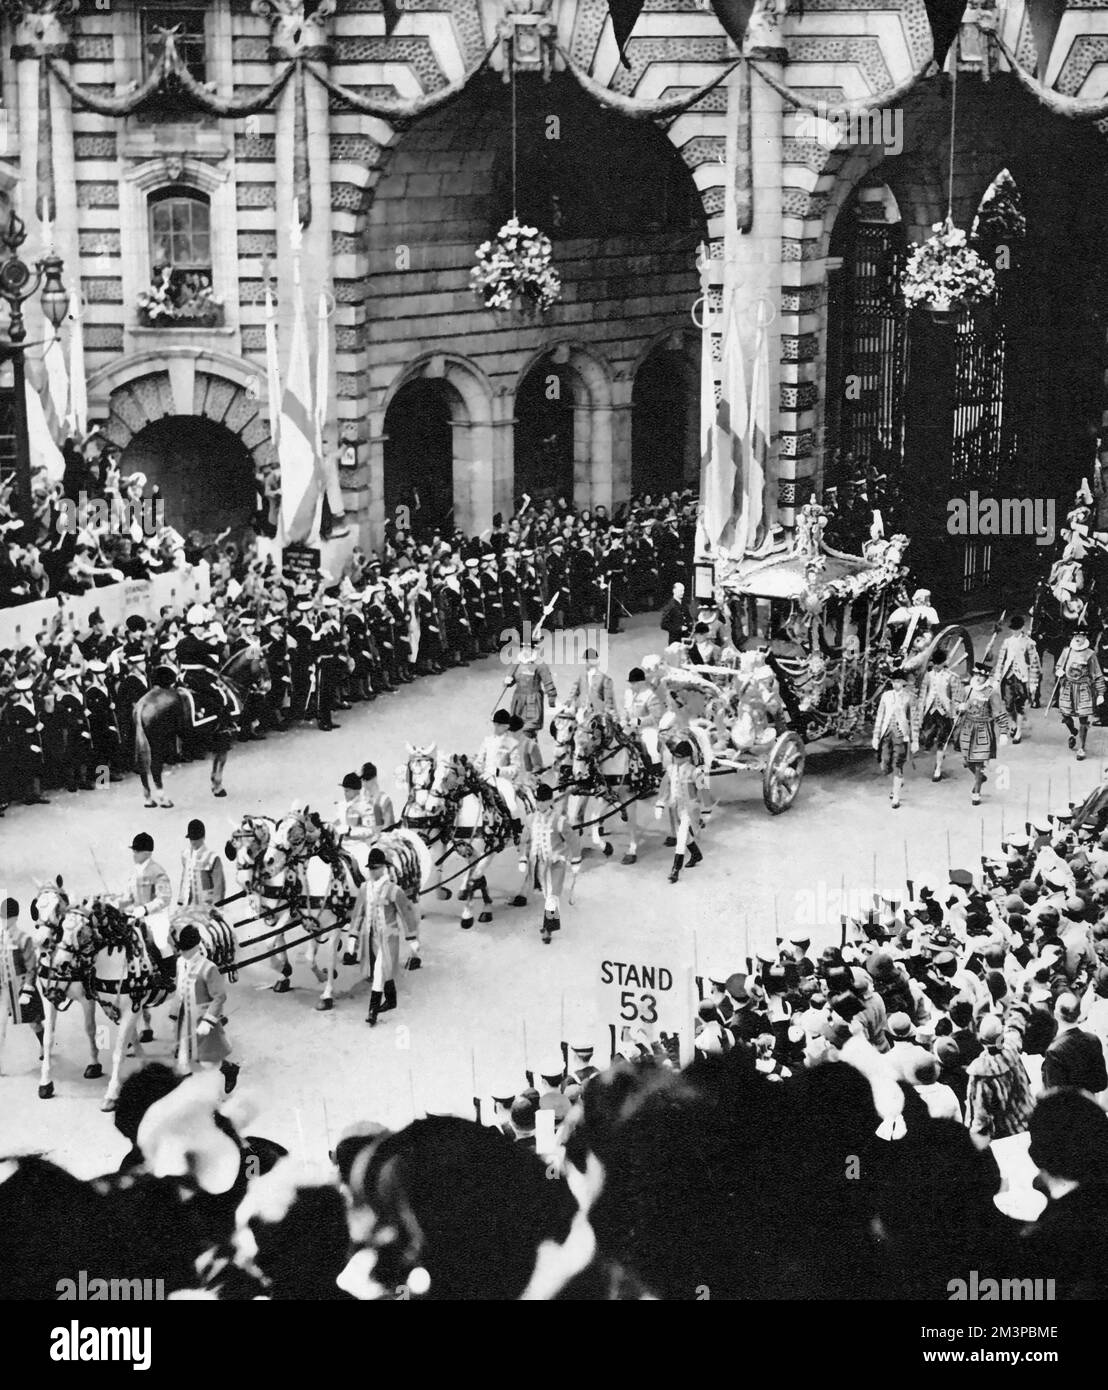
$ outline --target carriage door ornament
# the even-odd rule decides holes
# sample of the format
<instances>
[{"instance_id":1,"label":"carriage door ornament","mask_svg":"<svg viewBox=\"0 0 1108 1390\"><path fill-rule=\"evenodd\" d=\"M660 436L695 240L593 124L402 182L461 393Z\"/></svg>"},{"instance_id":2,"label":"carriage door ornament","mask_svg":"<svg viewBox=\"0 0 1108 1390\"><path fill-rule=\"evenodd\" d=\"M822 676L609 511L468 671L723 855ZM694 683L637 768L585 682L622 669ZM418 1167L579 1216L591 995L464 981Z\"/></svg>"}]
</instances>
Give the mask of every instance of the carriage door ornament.
<instances>
[{"instance_id":1,"label":"carriage door ornament","mask_svg":"<svg viewBox=\"0 0 1108 1390\"><path fill-rule=\"evenodd\" d=\"M541 72L545 81L550 81L556 26L550 14L552 0L507 0L504 17L498 23L498 33L505 47L504 83L508 82L512 73Z\"/></svg>"}]
</instances>

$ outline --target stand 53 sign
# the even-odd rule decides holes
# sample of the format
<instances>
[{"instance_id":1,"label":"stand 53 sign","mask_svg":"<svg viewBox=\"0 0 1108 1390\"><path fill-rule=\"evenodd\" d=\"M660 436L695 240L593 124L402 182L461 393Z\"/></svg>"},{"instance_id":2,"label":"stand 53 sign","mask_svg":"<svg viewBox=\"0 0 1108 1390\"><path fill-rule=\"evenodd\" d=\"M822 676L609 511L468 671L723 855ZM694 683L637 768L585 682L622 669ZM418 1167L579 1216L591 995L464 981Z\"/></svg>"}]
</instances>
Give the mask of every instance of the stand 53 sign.
<instances>
[{"instance_id":1,"label":"stand 53 sign","mask_svg":"<svg viewBox=\"0 0 1108 1390\"><path fill-rule=\"evenodd\" d=\"M641 1028L653 1039L663 1032L692 1036L693 990L691 967L646 962L605 959L600 962L598 980L599 1017L605 1023Z\"/></svg>"}]
</instances>

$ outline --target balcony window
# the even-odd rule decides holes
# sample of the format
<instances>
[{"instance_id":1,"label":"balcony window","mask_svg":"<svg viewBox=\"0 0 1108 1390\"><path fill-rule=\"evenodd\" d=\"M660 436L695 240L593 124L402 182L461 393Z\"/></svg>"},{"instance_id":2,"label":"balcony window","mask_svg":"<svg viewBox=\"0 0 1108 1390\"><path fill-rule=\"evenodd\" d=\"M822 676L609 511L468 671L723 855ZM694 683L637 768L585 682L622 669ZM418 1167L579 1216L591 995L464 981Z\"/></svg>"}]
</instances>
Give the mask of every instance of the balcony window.
<instances>
[{"instance_id":1,"label":"balcony window","mask_svg":"<svg viewBox=\"0 0 1108 1390\"><path fill-rule=\"evenodd\" d=\"M148 327L177 324L213 325L222 321L222 302L213 292L210 204L204 195L190 190L168 189L153 195L149 202L149 230L151 286L139 295L140 318Z\"/></svg>"}]
</instances>

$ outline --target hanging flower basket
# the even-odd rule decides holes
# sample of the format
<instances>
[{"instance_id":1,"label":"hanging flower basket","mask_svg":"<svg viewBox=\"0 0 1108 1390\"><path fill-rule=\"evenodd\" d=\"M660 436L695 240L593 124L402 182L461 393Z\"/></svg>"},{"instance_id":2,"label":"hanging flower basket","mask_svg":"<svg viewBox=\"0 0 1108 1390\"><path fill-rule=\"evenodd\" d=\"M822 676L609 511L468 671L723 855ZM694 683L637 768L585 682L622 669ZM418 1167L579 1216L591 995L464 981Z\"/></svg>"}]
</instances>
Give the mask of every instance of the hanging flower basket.
<instances>
[{"instance_id":1,"label":"hanging flower basket","mask_svg":"<svg viewBox=\"0 0 1108 1390\"><path fill-rule=\"evenodd\" d=\"M510 311L514 306L530 312L547 310L561 297L561 280L552 263L552 248L550 239L533 227L523 226L514 215L500 230L494 239L482 243L476 250L476 264L471 271L471 285L475 293L481 296L486 307L500 311Z\"/></svg>"},{"instance_id":2,"label":"hanging flower basket","mask_svg":"<svg viewBox=\"0 0 1108 1390\"><path fill-rule=\"evenodd\" d=\"M968 246L966 234L948 218L946 222L934 224L931 237L910 252L900 285L908 308L926 308L936 323L953 323L961 319L967 309L992 298L995 292L995 275L978 254Z\"/></svg>"}]
</instances>

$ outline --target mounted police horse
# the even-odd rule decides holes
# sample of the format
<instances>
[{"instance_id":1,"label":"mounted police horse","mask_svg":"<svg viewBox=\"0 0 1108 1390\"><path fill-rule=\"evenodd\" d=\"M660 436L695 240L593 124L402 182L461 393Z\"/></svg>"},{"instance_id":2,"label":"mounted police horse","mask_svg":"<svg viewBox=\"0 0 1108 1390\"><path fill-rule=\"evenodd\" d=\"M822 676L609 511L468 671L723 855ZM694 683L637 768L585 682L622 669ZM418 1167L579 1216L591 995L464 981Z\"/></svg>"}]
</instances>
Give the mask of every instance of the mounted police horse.
<instances>
[{"instance_id":1,"label":"mounted police horse","mask_svg":"<svg viewBox=\"0 0 1108 1390\"><path fill-rule=\"evenodd\" d=\"M168 755L173 751L176 739L196 737L209 742L212 750L211 785L213 796L226 796L222 783L223 772L232 742L237 738L248 697L255 693L265 695L270 685L269 667L260 646L253 642L231 656L220 670L220 677L230 696L229 708L218 710L201 710L191 689L181 682L180 674L166 661L154 669L152 688L139 699L134 708L136 761L147 807L172 807L162 787L162 770Z\"/></svg>"},{"instance_id":2,"label":"mounted police horse","mask_svg":"<svg viewBox=\"0 0 1108 1390\"><path fill-rule=\"evenodd\" d=\"M113 1110L120 1091L122 1063L130 1045L138 1057L143 1056L138 1027L143 1010L163 1004L175 991L174 958L155 947L140 921L130 916L108 896L96 896L74 906L60 887L43 890L35 899L32 915L49 930L38 951L37 979L45 1002L45 1024L39 1098L53 1098L52 1054L58 1015L75 999L82 1003L92 1059L84 1073L86 1080L103 1077L96 1039L94 1008L98 1005L110 1021L118 1025L109 1083L101 1109ZM210 923L205 919L201 927L202 941L209 957L218 965L229 966L234 962L234 936L223 922ZM175 933L190 916L186 914L174 918L170 945L175 951Z\"/></svg>"},{"instance_id":3,"label":"mounted police horse","mask_svg":"<svg viewBox=\"0 0 1108 1390\"><path fill-rule=\"evenodd\" d=\"M464 930L474 926L470 900L478 892L484 905L478 919L483 923L492 921L491 900L484 872L477 873L478 862L495 855L516 839L504 790L482 778L465 754L442 754L432 745L421 748L410 748L406 774L408 797L400 817L402 826L416 833L434 858L433 882L440 899L449 899L453 893L442 884L446 866L455 858L462 862L460 900L464 905L460 925ZM520 820L534 811L534 794L525 787L512 787ZM526 900L518 893L512 903L521 906Z\"/></svg>"},{"instance_id":4,"label":"mounted police horse","mask_svg":"<svg viewBox=\"0 0 1108 1390\"><path fill-rule=\"evenodd\" d=\"M340 963L339 947L343 945L341 964L356 965L365 959L365 945L359 932L347 932L358 895L366 879L369 848L378 848L385 854L389 875L416 905L423 887L432 875L430 855L424 843L416 833L404 829L382 833L370 841L340 840L333 829L307 808L298 807L278 822L264 857L267 872L296 874L300 885L300 924L309 935L307 942L307 962L324 988L315 1008L323 1012L333 1008L334 986ZM321 947L327 952L324 969L318 963Z\"/></svg>"}]
</instances>

